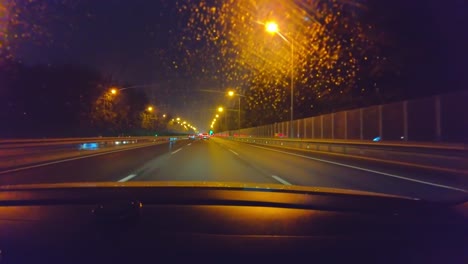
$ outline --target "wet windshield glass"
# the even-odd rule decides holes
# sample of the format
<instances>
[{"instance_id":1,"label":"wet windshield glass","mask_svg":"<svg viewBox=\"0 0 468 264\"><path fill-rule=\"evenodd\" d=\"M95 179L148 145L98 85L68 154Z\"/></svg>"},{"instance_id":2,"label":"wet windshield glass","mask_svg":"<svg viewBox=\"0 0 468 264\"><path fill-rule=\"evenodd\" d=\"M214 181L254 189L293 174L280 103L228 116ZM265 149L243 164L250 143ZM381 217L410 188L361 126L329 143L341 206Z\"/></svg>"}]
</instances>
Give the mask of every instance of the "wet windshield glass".
<instances>
[{"instance_id":1,"label":"wet windshield glass","mask_svg":"<svg viewBox=\"0 0 468 264\"><path fill-rule=\"evenodd\" d=\"M467 121L467 88L468 6L462 1L450 1L305 0L184 0L124 1L68 0L56 1L22 0L0 0L0 185L85 182L158 182L165 181L258 183L356 190L433 200L462 200L468 198Z\"/></svg>"}]
</instances>

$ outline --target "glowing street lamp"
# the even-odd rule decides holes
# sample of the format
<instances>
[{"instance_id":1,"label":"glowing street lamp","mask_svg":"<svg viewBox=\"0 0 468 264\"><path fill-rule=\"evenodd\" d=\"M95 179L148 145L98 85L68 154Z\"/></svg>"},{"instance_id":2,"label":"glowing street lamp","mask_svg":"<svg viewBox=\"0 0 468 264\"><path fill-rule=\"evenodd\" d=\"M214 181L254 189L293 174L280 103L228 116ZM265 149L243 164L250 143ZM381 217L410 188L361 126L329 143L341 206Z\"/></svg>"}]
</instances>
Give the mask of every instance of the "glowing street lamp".
<instances>
[{"instance_id":1,"label":"glowing street lamp","mask_svg":"<svg viewBox=\"0 0 468 264\"><path fill-rule=\"evenodd\" d=\"M118 93L118 89L116 88L112 88L111 87L110 92L112 95L116 95Z\"/></svg>"},{"instance_id":2,"label":"glowing street lamp","mask_svg":"<svg viewBox=\"0 0 468 264\"><path fill-rule=\"evenodd\" d=\"M266 23L265 24L265 28L267 32L272 33L272 34L277 33L279 32L279 28L277 23L271 21Z\"/></svg>"},{"instance_id":3,"label":"glowing street lamp","mask_svg":"<svg viewBox=\"0 0 468 264\"><path fill-rule=\"evenodd\" d=\"M150 113L151 112L154 110L152 106L148 106L147 109Z\"/></svg>"},{"instance_id":4,"label":"glowing street lamp","mask_svg":"<svg viewBox=\"0 0 468 264\"><path fill-rule=\"evenodd\" d=\"M218 112L223 112L224 110L224 108L222 107L218 107Z\"/></svg>"},{"instance_id":5,"label":"glowing street lamp","mask_svg":"<svg viewBox=\"0 0 468 264\"><path fill-rule=\"evenodd\" d=\"M178 121L180 121L180 118L178 117L175 119Z\"/></svg>"},{"instance_id":6,"label":"glowing street lamp","mask_svg":"<svg viewBox=\"0 0 468 264\"><path fill-rule=\"evenodd\" d=\"M216 118L220 117L218 116L220 115L216 114Z\"/></svg>"},{"instance_id":7,"label":"glowing street lamp","mask_svg":"<svg viewBox=\"0 0 468 264\"><path fill-rule=\"evenodd\" d=\"M166 116L166 114L163 114L163 118L167 117Z\"/></svg>"}]
</instances>

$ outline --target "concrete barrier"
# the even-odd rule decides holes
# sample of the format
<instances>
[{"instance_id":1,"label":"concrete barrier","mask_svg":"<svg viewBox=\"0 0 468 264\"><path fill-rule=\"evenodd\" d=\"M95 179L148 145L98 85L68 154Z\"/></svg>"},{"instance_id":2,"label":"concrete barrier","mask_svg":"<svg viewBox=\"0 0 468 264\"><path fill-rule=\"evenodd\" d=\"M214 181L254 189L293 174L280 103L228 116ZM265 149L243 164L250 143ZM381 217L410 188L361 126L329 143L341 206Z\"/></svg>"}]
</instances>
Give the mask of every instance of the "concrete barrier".
<instances>
[{"instance_id":1,"label":"concrete barrier","mask_svg":"<svg viewBox=\"0 0 468 264\"><path fill-rule=\"evenodd\" d=\"M173 141L186 139L186 137L99 137L97 138L75 138L53 139L31 139L9 140L0 140L0 170L4 170L27 165L63 159L89 155L100 153L116 151L167 143Z\"/></svg>"}]
</instances>

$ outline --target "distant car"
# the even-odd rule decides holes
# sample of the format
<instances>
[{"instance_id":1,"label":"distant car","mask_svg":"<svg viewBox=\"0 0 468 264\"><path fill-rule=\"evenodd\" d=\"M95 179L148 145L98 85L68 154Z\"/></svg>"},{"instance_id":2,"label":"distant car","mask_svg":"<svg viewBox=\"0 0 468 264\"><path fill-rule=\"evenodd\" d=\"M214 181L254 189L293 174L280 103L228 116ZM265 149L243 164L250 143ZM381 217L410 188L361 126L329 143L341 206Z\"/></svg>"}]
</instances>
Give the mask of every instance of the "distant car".
<instances>
[{"instance_id":1,"label":"distant car","mask_svg":"<svg viewBox=\"0 0 468 264\"><path fill-rule=\"evenodd\" d=\"M195 140L196 139L196 135L192 134L191 136L190 134L188 138L191 140Z\"/></svg>"},{"instance_id":2,"label":"distant car","mask_svg":"<svg viewBox=\"0 0 468 264\"><path fill-rule=\"evenodd\" d=\"M210 138L209 134L205 133L204 132L201 136L202 139L209 139Z\"/></svg>"}]
</instances>

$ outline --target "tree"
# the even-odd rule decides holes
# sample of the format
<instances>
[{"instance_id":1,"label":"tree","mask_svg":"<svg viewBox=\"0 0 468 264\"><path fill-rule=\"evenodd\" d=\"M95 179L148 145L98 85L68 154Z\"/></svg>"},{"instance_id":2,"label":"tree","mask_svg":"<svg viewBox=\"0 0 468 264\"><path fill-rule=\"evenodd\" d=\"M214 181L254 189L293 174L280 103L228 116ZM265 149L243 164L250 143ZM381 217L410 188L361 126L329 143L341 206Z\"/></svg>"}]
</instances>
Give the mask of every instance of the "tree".
<instances>
[{"instance_id":1,"label":"tree","mask_svg":"<svg viewBox=\"0 0 468 264\"><path fill-rule=\"evenodd\" d=\"M102 80L102 76L94 70L79 66L68 65L52 66L40 65L30 66L12 62L8 67L2 65L2 72L9 78L2 81L2 105L5 115L0 118L10 125L3 132L3 136L14 137L32 136L36 137L69 136L78 136L82 127L81 123L91 102L95 88Z\"/></svg>"},{"instance_id":2,"label":"tree","mask_svg":"<svg viewBox=\"0 0 468 264\"><path fill-rule=\"evenodd\" d=\"M92 124L97 130L109 135L127 135L136 133L139 134L155 130L158 122L157 115L158 111L156 107L152 105L153 111L147 111L147 107L150 105L147 97L142 91L130 89L121 91L116 94L112 94L109 89L110 85L102 88L101 93L94 101L90 117Z\"/></svg>"},{"instance_id":3,"label":"tree","mask_svg":"<svg viewBox=\"0 0 468 264\"><path fill-rule=\"evenodd\" d=\"M112 83L110 78L94 70L78 65L37 65L31 66L11 61L1 65L0 78L0 111L0 122L7 124L0 132L0 136L5 137L64 137L129 135L143 131L154 131L159 125L155 112L150 116L142 115L149 104L149 100L143 92L136 90L128 90L115 96L108 92Z\"/></svg>"}]
</instances>

